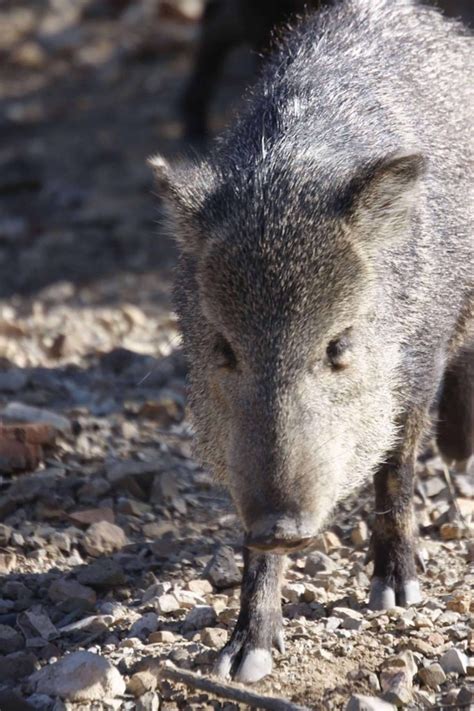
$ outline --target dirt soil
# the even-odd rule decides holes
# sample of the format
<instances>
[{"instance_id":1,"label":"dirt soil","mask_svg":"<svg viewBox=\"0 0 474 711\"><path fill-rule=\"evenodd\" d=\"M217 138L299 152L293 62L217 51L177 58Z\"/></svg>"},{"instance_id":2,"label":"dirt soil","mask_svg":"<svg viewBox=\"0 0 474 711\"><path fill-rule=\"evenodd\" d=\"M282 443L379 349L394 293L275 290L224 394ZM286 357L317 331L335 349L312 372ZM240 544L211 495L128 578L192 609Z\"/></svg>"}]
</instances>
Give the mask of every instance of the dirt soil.
<instances>
[{"instance_id":1,"label":"dirt soil","mask_svg":"<svg viewBox=\"0 0 474 711\"><path fill-rule=\"evenodd\" d=\"M160 232L148 156L158 151L173 159L193 150L182 142L177 103L191 64L200 2L138 2L9 0L0 8L0 415L0 709L233 709L238 705L157 678L157 663L169 659L180 667L210 674L217 651L229 636L238 611L241 529L228 497L192 457L192 432L186 412L185 371L170 294L175 251L172 241ZM420 462L415 501L426 568L421 577L425 601L412 609L369 614L366 604L371 564L367 560L373 494L368 486L341 506L317 541L315 553L290 559L283 601L287 650L276 654L273 675L253 688L319 710L344 709L353 695L362 694L407 709L474 708L474 559L474 469L451 473L451 489L437 452L428 448ZM212 121L217 130L232 117L232 102L243 82L239 59L229 66ZM71 691L75 674L66 673L58 662L79 651L93 652ZM211 566L224 547L228 569L217 585ZM353 703L352 708L387 708ZM94 665L109 660L102 671Z\"/></svg>"}]
</instances>

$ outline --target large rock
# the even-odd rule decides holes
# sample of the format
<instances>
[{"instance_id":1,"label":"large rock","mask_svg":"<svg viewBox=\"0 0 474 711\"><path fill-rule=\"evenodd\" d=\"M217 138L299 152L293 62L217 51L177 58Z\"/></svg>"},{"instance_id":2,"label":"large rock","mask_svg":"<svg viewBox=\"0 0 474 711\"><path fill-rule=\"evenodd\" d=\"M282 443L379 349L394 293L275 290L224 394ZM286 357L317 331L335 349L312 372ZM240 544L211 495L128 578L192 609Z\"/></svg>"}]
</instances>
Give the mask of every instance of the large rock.
<instances>
[{"instance_id":1,"label":"large rock","mask_svg":"<svg viewBox=\"0 0 474 711\"><path fill-rule=\"evenodd\" d=\"M112 699L125 692L125 682L117 669L104 657L85 651L80 651L65 657L55 663L45 667L33 675L31 679L37 693L43 693L52 696L58 696L62 699L70 701L99 701L105 699Z\"/></svg>"},{"instance_id":2,"label":"large rock","mask_svg":"<svg viewBox=\"0 0 474 711\"><path fill-rule=\"evenodd\" d=\"M128 543L127 538L123 530L117 525L105 521L101 521L91 525L86 532L82 542L85 549L89 555L96 557L103 555L109 555L122 548Z\"/></svg>"}]
</instances>

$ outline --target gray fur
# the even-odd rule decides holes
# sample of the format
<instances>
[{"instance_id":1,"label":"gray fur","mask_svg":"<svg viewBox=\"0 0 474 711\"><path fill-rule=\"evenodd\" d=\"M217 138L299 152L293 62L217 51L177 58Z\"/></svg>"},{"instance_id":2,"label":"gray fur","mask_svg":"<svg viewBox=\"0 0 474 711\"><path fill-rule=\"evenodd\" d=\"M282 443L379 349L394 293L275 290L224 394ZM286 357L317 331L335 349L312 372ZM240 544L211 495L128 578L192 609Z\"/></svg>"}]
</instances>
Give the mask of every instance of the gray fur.
<instances>
[{"instance_id":1,"label":"gray fur","mask_svg":"<svg viewBox=\"0 0 474 711\"><path fill-rule=\"evenodd\" d=\"M191 399L201 457L230 488L247 529L269 511L289 512L319 528L337 500L369 476L396 441L399 416L410 408L433 398L457 335L461 311L471 310L473 241L472 126L474 54L470 35L460 25L408 0L351 0L315 16L290 35L266 69L241 119L223 140L208 163L168 184L169 206L183 251L177 275L176 297L190 369ZM352 332L351 366L333 373L325 361L326 345L350 326ZM216 368L215 340L221 333L237 354L238 370ZM395 167L406 155L405 173Z\"/></svg>"},{"instance_id":2,"label":"gray fur","mask_svg":"<svg viewBox=\"0 0 474 711\"><path fill-rule=\"evenodd\" d=\"M440 446L450 458L472 454L472 372L463 365L473 359L473 146L472 129L474 54L471 37L462 26L410 0L350 0L311 18L290 35L269 64L244 113L206 163L175 176L159 159L156 171L171 224L182 249L176 282L176 299L190 371L191 401L200 456L229 488L244 524L247 546L264 552L257 555L246 549L241 615L230 641L221 654L219 672L253 680L269 671L271 643L281 639L280 586L281 569L273 554L304 547L318 531L336 503L374 473L377 513L373 536L374 568L371 603L375 608L418 601L411 504L416 450L436 393L442 391L440 411L457 417L460 428L441 428ZM462 409L455 406L458 396L465 399Z\"/></svg>"}]
</instances>

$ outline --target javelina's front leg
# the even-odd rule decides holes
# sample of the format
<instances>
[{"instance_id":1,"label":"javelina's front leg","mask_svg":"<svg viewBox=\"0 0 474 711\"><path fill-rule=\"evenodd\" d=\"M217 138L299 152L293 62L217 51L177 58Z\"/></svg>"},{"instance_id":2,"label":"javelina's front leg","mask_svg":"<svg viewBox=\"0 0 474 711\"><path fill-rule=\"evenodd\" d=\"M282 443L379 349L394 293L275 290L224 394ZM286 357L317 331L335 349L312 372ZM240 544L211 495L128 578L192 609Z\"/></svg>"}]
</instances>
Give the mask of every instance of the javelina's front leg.
<instances>
[{"instance_id":1,"label":"javelina's front leg","mask_svg":"<svg viewBox=\"0 0 474 711\"><path fill-rule=\"evenodd\" d=\"M276 646L279 651L284 652L281 604L281 587L285 561L284 556L272 554L258 553L244 547L244 570L241 594L241 607L237 623L230 640L220 653L215 669L216 674L225 677L230 676L242 682L255 682L272 672L272 646Z\"/></svg>"},{"instance_id":2,"label":"javelina's front leg","mask_svg":"<svg viewBox=\"0 0 474 711\"><path fill-rule=\"evenodd\" d=\"M413 484L415 460L415 453L413 449L408 455L401 453L393 456L376 474L374 478L376 509L375 521L371 544L374 566L369 605L373 609L389 609L396 605L403 606L416 603L422 600L415 565L415 549L413 499Z\"/></svg>"}]
</instances>

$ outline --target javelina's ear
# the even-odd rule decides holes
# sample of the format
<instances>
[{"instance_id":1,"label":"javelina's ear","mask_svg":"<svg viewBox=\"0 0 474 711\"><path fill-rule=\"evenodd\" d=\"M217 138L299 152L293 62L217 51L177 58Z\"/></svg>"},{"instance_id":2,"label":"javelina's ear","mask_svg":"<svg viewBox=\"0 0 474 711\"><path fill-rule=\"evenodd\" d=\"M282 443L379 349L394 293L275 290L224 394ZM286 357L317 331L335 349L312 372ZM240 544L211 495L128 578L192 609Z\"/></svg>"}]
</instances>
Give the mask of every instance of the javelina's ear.
<instances>
[{"instance_id":1,"label":"javelina's ear","mask_svg":"<svg viewBox=\"0 0 474 711\"><path fill-rule=\"evenodd\" d=\"M352 196L351 217L357 227L362 228L366 235L377 242L396 239L406 232L407 222L417 199L419 179L425 169L425 160L421 154L397 152L364 168L354 181L351 187Z\"/></svg>"},{"instance_id":2,"label":"javelina's ear","mask_svg":"<svg viewBox=\"0 0 474 711\"><path fill-rule=\"evenodd\" d=\"M197 180L193 180L194 170L172 169L168 162L159 154L147 160L154 172L158 197L162 200L163 216L166 229L172 238L176 240L183 252L194 253L198 251L201 244L196 216L201 202L196 184Z\"/></svg>"}]
</instances>

